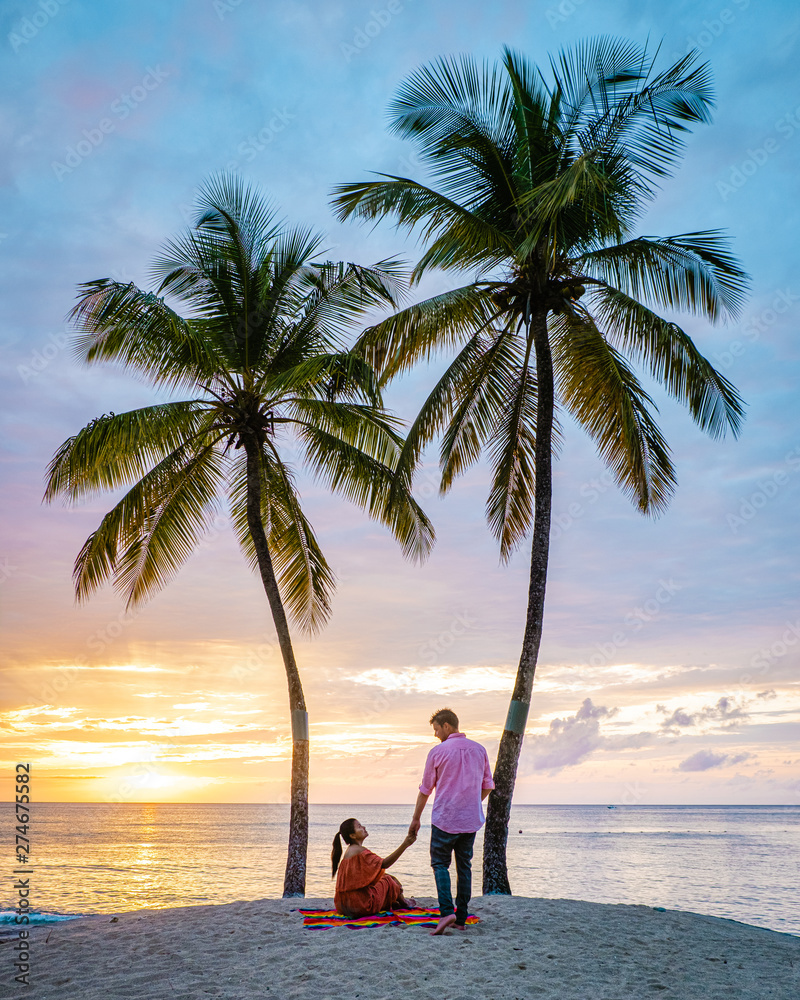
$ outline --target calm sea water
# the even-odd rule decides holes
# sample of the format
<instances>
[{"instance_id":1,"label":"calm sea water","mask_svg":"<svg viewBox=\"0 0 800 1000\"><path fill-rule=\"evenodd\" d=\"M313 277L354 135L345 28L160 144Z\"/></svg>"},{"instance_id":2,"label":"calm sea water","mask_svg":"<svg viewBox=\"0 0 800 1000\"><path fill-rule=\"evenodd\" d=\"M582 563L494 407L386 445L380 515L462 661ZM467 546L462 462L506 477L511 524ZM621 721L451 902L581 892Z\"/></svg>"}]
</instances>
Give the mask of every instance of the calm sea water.
<instances>
[{"instance_id":1,"label":"calm sea water","mask_svg":"<svg viewBox=\"0 0 800 1000\"><path fill-rule=\"evenodd\" d=\"M517 806L512 809L508 853L510 877L514 894L615 903L636 903L710 914L800 935L800 807ZM32 809L31 906L53 920L56 914L88 914L248 900L281 895L288 814L286 805L100 804L39 804ZM331 897L330 854L332 838L341 820L354 815L371 831L367 845L378 854L387 854L403 840L412 807L392 805L311 806L307 896ZM420 839L392 869L409 893L431 896L434 890L427 849L428 830L423 829ZM13 859L8 861L0 891L0 908L8 921L12 902ZM13 806L0 803L0 828L6 841L13 843ZM474 892L480 893L481 833L476 840Z\"/></svg>"}]
</instances>

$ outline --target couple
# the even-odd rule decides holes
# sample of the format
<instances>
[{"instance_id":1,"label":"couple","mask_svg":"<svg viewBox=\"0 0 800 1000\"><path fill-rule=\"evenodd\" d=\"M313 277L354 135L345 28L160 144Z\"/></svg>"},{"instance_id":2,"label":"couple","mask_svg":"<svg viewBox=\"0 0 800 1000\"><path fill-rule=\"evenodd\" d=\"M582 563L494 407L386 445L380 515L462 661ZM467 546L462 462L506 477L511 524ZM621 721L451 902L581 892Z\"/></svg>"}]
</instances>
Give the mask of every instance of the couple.
<instances>
[{"instance_id":1,"label":"couple","mask_svg":"<svg viewBox=\"0 0 800 1000\"><path fill-rule=\"evenodd\" d=\"M336 909L347 916L359 918L396 907L409 908L416 906L416 900L404 896L401 883L385 872L416 840L424 807L435 787L436 793L433 806L430 851L438 896L440 919L432 935L440 935L451 926L464 930L471 893L471 862L476 832L484 822L482 803L494 786L486 750L458 730L458 718L450 709L442 709L431 716L430 723L440 744L429 752L408 834L399 847L383 859L362 846L369 833L357 819L344 820L333 842L332 859L333 876L338 874L335 897ZM456 904L454 909L449 869L453 852L456 860L457 884ZM340 838L347 847L343 856Z\"/></svg>"}]
</instances>

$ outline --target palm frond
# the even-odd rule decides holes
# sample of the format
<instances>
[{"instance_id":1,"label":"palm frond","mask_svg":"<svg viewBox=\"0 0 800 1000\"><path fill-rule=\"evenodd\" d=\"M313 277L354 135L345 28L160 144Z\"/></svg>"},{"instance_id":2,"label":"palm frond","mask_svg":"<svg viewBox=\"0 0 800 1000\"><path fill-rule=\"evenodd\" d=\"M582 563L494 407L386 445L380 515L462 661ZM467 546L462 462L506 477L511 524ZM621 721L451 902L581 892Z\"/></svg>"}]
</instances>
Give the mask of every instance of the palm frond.
<instances>
[{"instance_id":1,"label":"palm frond","mask_svg":"<svg viewBox=\"0 0 800 1000\"><path fill-rule=\"evenodd\" d=\"M311 525L303 513L291 469L269 448L262 451L260 464L262 518L283 604L292 620L304 633L313 634L320 630L330 617L332 597L335 589L335 577L322 552ZM231 477L229 493L232 525L252 569L258 571L258 559L247 521L247 478L246 457L236 458Z\"/></svg>"},{"instance_id":2,"label":"palm frond","mask_svg":"<svg viewBox=\"0 0 800 1000\"><path fill-rule=\"evenodd\" d=\"M575 261L575 266L630 295L667 308L699 313L714 321L724 316L735 318L741 310L748 286L748 278L728 249L729 240L722 232L714 230L668 237L639 237L618 245L605 247L584 254Z\"/></svg>"},{"instance_id":3,"label":"palm frond","mask_svg":"<svg viewBox=\"0 0 800 1000\"><path fill-rule=\"evenodd\" d=\"M601 285L592 294L596 315L602 324L608 339L649 368L651 375L664 386L676 400L686 406L695 422L713 438L722 437L728 429L738 437L744 412L743 401L734 387L699 351L689 336L676 324L665 320L619 290Z\"/></svg>"},{"instance_id":4,"label":"palm frond","mask_svg":"<svg viewBox=\"0 0 800 1000\"><path fill-rule=\"evenodd\" d=\"M404 440L395 428L399 421L377 411L373 405L361 405L328 400L296 399L287 408L289 418L298 429L301 439L305 428L317 428L368 455L383 465L394 469Z\"/></svg>"},{"instance_id":5,"label":"palm frond","mask_svg":"<svg viewBox=\"0 0 800 1000\"><path fill-rule=\"evenodd\" d=\"M298 432L305 446L307 463L317 479L324 482L332 492L342 496L367 511L370 516L387 526L398 541L405 557L421 562L429 553L435 537L432 525L413 497L407 483L390 468L339 437L316 427L304 426Z\"/></svg>"},{"instance_id":6,"label":"palm frond","mask_svg":"<svg viewBox=\"0 0 800 1000\"><path fill-rule=\"evenodd\" d=\"M68 316L80 333L75 339L75 356L85 362L114 361L141 373L156 384L169 388L196 387L197 383L214 377L218 367L218 360L200 325L183 319L168 306L163 299L140 290L133 283L124 284L108 279L101 279L81 284L79 300Z\"/></svg>"},{"instance_id":7,"label":"palm frond","mask_svg":"<svg viewBox=\"0 0 800 1000\"><path fill-rule=\"evenodd\" d=\"M655 406L620 353L607 343L589 315L575 312L554 318L552 325L553 355L559 397L564 406L595 441L602 457L621 489L635 501L642 513L661 513L669 503L676 482L668 447L650 412Z\"/></svg>"},{"instance_id":8,"label":"palm frond","mask_svg":"<svg viewBox=\"0 0 800 1000\"><path fill-rule=\"evenodd\" d=\"M513 252L514 244L508 233L494 220L488 220L441 193L410 179L383 174L388 180L339 185L334 190L333 206L338 219L354 218L368 220L394 215L398 226L414 229L420 222L419 234L421 239L436 241L413 270L412 281L418 280L422 273L431 266L466 268L474 267L489 268L508 257Z\"/></svg>"},{"instance_id":9,"label":"palm frond","mask_svg":"<svg viewBox=\"0 0 800 1000\"><path fill-rule=\"evenodd\" d=\"M489 338L480 331L473 335L461 349L429 394L409 429L394 465L394 483L392 489L409 490L425 447L444 429L453 416L459 400L469 394L470 374L474 371L476 363L485 353L485 341ZM445 476L456 474L455 457L452 466L449 461L449 450L456 455L456 448L460 449L457 457L461 457L464 447L458 438L446 453L443 446L442 461ZM446 479L442 479L442 489L447 489Z\"/></svg>"},{"instance_id":10,"label":"palm frond","mask_svg":"<svg viewBox=\"0 0 800 1000\"><path fill-rule=\"evenodd\" d=\"M277 209L269 200L262 197L257 190L244 182L240 175L221 172L213 175L203 183L198 194L196 219L194 224L196 229L218 234L234 245L240 243L247 248L247 254L251 262L260 260L273 242L287 226L285 220L279 217Z\"/></svg>"},{"instance_id":11,"label":"palm frond","mask_svg":"<svg viewBox=\"0 0 800 1000\"><path fill-rule=\"evenodd\" d=\"M580 124L595 120L600 115L605 115L620 98L635 93L642 81L646 80L650 67L646 52L634 43L606 36L599 36L579 41L568 49L562 49L557 58L549 58L552 76L556 86L563 96L563 118L565 131L572 131Z\"/></svg>"},{"instance_id":12,"label":"palm frond","mask_svg":"<svg viewBox=\"0 0 800 1000\"><path fill-rule=\"evenodd\" d=\"M708 64L697 65L698 51L693 51L650 79L652 60L645 66L646 53L642 53L642 68L646 70L646 80L633 91L615 99L584 123L578 138L582 149L621 150L629 164L638 171L648 191L656 190L645 179L669 176L672 168L682 155L685 144L682 137L694 124L710 122L714 101Z\"/></svg>"},{"instance_id":13,"label":"palm frond","mask_svg":"<svg viewBox=\"0 0 800 1000\"><path fill-rule=\"evenodd\" d=\"M285 401L292 403L301 399L358 402L366 401L376 408L382 405L380 391L374 370L363 358L349 351L332 354L316 353L288 368L274 372L268 368L256 384L258 390L266 398L275 400L276 404Z\"/></svg>"},{"instance_id":14,"label":"palm frond","mask_svg":"<svg viewBox=\"0 0 800 1000\"><path fill-rule=\"evenodd\" d=\"M526 536L532 524L534 508L536 470L535 453L537 398L537 384L534 376L527 366L520 366L500 421L488 443L488 451L493 470L491 489L486 505L487 520L491 531L500 543L501 560L506 562Z\"/></svg>"},{"instance_id":15,"label":"palm frond","mask_svg":"<svg viewBox=\"0 0 800 1000\"><path fill-rule=\"evenodd\" d=\"M298 289L303 293L302 315L297 324L297 333L299 337L313 340L322 350L327 344L342 348L349 338L355 323L375 308L396 307L406 295L409 274L403 264L395 259L388 259L369 266L340 262L327 262L307 269L298 282Z\"/></svg>"},{"instance_id":16,"label":"palm frond","mask_svg":"<svg viewBox=\"0 0 800 1000\"><path fill-rule=\"evenodd\" d=\"M516 133L513 197L518 200L531 190L552 177L562 156L560 131L558 119L550 116L551 96L542 85L540 79L528 61L507 47L503 48L503 65L508 76L514 97L510 110Z\"/></svg>"},{"instance_id":17,"label":"palm frond","mask_svg":"<svg viewBox=\"0 0 800 1000\"><path fill-rule=\"evenodd\" d=\"M507 82L497 67L485 63L480 67L472 57L466 55L459 57L443 57L417 70L402 84L389 108L391 130L404 137L414 139L434 164L438 163L441 144L449 142L455 134L482 134L498 149L505 148L513 134L508 122L508 114L512 97Z\"/></svg>"},{"instance_id":18,"label":"palm frond","mask_svg":"<svg viewBox=\"0 0 800 1000\"><path fill-rule=\"evenodd\" d=\"M384 320L366 329L355 344L354 351L364 356L380 375L382 384L422 360L429 360L442 350L459 344L479 331L488 327L501 311L491 299L496 286L486 283L468 285L434 296L401 310Z\"/></svg>"},{"instance_id":19,"label":"palm frond","mask_svg":"<svg viewBox=\"0 0 800 1000\"><path fill-rule=\"evenodd\" d=\"M84 601L95 590L113 576L115 588L126 595L129 607L140 603L162 588L192 552L207 526L216 502L217 491L224 475L224 460L211 443L197 450L183 446L175 450L138 481L103 519L98 529L89 536L77 558L73 572L77 600Z\"/></svg>"},{"instance_id":20,"label":"palm frond","mask_svg":"<svg viewBox=\"0 0 800 1000\"><path fill-rule=\"evenodd\" d=\"M48 466L47 484L44 499L50 503L59 495L72 502L105 490L113 490L143 476L156 464L179 449L197 441L204 431L208 432L210 420L207 407L199 401L191 400L150 406L120 414L107 414L92 421L78 433L63 443Z\"/></svg>"},{"instance_id":21,"label":"palm frond","mask_svg":"<svg viewBox=\"0 0 800 1000\"><path fill-rule=\"evenodd\" d=\"M442 437L440 464L442 471L441 489L443 493L450 489L455 477L462 474L479 459L484 444L499 424L513 394L519 370L524 366L523 353L513 331L507 328L492 336L488 334L477 334L464 348L446 374L450 387L452 415Z\"/></svg>"}]
</instances>

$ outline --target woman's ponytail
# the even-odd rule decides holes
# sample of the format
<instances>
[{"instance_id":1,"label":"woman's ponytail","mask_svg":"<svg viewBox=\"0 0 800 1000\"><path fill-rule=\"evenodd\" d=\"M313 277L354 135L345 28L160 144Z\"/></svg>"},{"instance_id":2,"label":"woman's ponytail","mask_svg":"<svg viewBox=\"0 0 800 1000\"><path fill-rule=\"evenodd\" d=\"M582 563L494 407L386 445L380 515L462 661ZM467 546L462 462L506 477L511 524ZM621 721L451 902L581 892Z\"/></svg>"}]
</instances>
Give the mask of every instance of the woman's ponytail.
<instances>
[{"instance_id":1,"label":"woman's ponytail","mask_svg":"<svg viewBox=\"0 0 800 1000\"><path fill-rule=\"evenodd\" d=\"M356 820L352 817L343 822L333 840L331 859L332 865L332 877L336 876L337 870L343 853L340 838L349 846L352 842L352 834L354 831Z\"/></svg>"},{"instance_id":2,"label":"woman's ponytail","mask_svg":"<svg viewBox=\"0 0 800 1000\"><path fill-rule=\"evenodd\" d=\"M333 845L331 857L332 865L332 878L336 876L342 853L340 834L337 832L333 839Z\"/></svg>"}]
</instances>

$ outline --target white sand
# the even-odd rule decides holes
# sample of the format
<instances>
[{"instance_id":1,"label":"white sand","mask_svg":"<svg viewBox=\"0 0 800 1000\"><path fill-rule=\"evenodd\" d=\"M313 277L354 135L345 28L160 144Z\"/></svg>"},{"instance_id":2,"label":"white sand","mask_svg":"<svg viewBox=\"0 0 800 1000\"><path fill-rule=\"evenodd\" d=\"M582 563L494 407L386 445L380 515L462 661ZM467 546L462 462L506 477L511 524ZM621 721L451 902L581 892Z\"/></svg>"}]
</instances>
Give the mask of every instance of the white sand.
<instances>
[{"instance_id":1,"label":"white sand","mask_svg":"<svg viewBox=\"0 0 800 1000\"><path fill-rule=\"evenodd\" d=\"M31 989L13 983L11 940L0 945L0 997L28 997L37 1000L201 1000L209 997L244 1000L266 997L359 1000L504 1000L537 998L569 1000L635 1000L656 996L681 1000L718 1000L736 998L796 1000L800 997L800 938L717 918L676 911L658 912L648 907L512 897L476 897L470 906L482 923L435 939L420 927L307 930L293 907L332 907L332 900L272 900L120 914L115 923L106 915L35 929L31 949ZM420 905L436 905L428 897Z\"/></svg>"}]
</instances>

